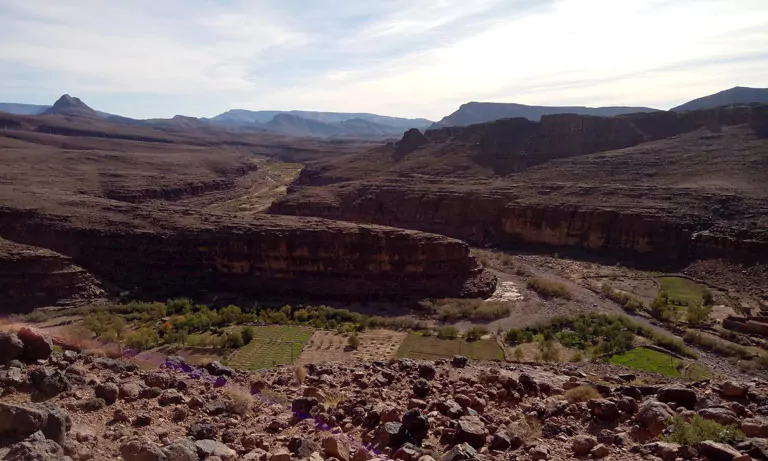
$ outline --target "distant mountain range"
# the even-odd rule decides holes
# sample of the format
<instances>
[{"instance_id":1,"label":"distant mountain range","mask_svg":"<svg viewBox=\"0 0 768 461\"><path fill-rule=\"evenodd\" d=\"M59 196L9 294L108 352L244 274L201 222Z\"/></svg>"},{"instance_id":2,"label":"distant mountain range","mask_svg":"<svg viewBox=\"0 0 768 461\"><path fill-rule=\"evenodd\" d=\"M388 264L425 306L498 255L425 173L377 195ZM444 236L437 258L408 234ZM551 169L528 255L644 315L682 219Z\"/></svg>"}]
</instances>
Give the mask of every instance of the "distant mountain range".
<instances>
[{"instance_id":1,"label":"distant mountain range","mask_svg":"<svg viewBox=\"0 0 768 461\"><path fill-rule=\"evenodd\" d=\"M0 111L20 115L59 115L103 119L113 123L160 128L168 130L213 129L260 131L300 137L379 139L396 138L412 127L421 130L454 126L464 126L507 118L521 117L536 121L545 115L567 113L601 116L614 116L632 113L658 111L647 107L599 107L595 108L576 106L530 106L521 104L472 102L464 104L455 112L436 123L423 118L411 119L385 116L368 113L317 112L296 110L286 111L254 111L238 109L231 110L211 118L197 118L178 115L170 119L133 119L94 110L79 99L65 94L53 106L10 103L0 103ZM737 87L693 100L672 109L678 111L702 109L735 104L768 103L768 89Z\"/></svg>"},{"instance_id":2,"label":"distant mountain range","mask_svg":"<svg viewBox=\"0 0 768 461\"><path fill-rule=\"evenodd\" d=\"M674 111L684 111L704 109L727 105L761 103L768 103L768 88L763 88L735 87L714 94L695 99L672 109Z\"/></svg>"},{"instance_id":3,"label":"distant mountain range","mask_svg":"<svg viewBox=\"0 0 768 461\"><path fill-rule=\"evenodd\" d=\"M582 115L611 116L642 112L651 112L658 111L658 109L643 107L601 107L595 108L576 106L553 107L549 106L530 106L521 104L509 103L470 102L460 106L458 110L434 124L430 128L440 128L454 126L466 126L474 124L489 122L500 119L521 117L534 121L540 120L542 116L555 114L570 113Z\"/></svg>"}]
</instances>

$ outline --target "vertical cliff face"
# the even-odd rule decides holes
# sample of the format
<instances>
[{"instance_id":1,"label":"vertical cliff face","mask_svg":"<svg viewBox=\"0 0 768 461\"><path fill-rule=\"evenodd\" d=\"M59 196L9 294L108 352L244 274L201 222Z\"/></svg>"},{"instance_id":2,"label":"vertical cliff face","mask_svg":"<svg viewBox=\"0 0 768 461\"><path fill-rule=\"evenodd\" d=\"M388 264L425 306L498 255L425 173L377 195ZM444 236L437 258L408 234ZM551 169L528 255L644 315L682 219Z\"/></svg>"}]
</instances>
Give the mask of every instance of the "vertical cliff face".
<instances>
[{"instance_id":1,"label":"vertical cliff face","mask_svg":"<svg viewBox=\"0 0 768 461\"><path fill-rule=\"evenodd\" d=\"M0 300L0 312L27 312L39 307L59 305L70 305L82 303L99 298L104 295L97 280L85 270L77 266L67 257L49 250L18 244L0 239L0 293L4 293Z\"/></svg>"},{"instance_id":2,"label":"vertical cliff face","mask_svg":"<svg viewBox=\"0 0 768 461\"><path fill-rule=\"evenodd\" d=\"M85 225L49 216L0 209L0 234L18 241L50 248L68 256L92 273L121 287L162 295L192 295L204 292L234 292L255 295L313 296L318 299L376 300L381 299L419 299L425 297L486 297L495 290L495 278L483 269L464 242L434 234L375 226L367 226L321 220L265 216L256 223L246 224L240 221L215 222L196 215L197 226L183 227L168 219L152 229L138 229L129 227Z\"/></svg>"}]
</instances>

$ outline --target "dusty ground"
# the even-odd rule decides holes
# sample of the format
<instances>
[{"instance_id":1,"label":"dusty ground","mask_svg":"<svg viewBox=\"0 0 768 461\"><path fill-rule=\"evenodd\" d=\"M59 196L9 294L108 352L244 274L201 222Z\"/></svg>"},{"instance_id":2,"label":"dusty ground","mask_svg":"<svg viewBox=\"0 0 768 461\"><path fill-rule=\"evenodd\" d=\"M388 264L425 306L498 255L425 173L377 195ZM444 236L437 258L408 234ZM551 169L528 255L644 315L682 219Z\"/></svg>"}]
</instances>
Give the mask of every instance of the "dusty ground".
<instances>
[{"instance_id":1,"label":"dusty ground","mask_svg":"<svg viewBox=\"0 0 768 461\"><path fill-rule=\"evenodd\" d=\"M387 330L374 330L362 332L357 335L361 343L356 351L348 347L348 337L331 331L316 330L305 345L297 362L301 364L362 360L375 361L383 361L395 357L396 353L407 333Z\"/></svg>"}]
</instances>

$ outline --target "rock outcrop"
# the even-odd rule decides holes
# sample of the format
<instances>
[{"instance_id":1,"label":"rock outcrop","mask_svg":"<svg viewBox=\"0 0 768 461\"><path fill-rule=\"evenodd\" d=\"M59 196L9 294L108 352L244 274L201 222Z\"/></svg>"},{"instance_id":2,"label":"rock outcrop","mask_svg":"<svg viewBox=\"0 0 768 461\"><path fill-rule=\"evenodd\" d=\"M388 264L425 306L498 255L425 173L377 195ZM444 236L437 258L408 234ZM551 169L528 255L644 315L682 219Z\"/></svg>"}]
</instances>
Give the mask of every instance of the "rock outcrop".
<instances>
[{"instance_id":1,"label":"rock outcrop","mask_svg":"<svg viewBox=\"0 0 768 461\"><path fill-rule=\"evenodd\" d=\"M25 312L35 308L58 305L76 305L100 298L104 294L98 281L84 269L74 264L70 258L46 249L17 244L0 238L0 292L5 293L0 299L0 312Z\"/></svg>"},{"instance_id":2,"label":"rock outcrop","mask_svg":"<svg viewBox=\"0 0 768 461\"><path fill-rule=\"evenodd\" d=\"M490 295L495 288L495 277L484 270L464 242L433 234L376 226L359 225L307 218L264 216L253 222L227 215L206 216L189 211L184 220L170 212L152 211L150 221L143 215L150 210L122 203L117 211L114 204L98 213L69 217L28 212L0 207L0 234L17 241L57 250L97 276L121 286L160 295L192 295L204 292L233 292L257 295L305 295L323 299L411 299L425 297L482 297Z\"/></svg>"}]
</instances>

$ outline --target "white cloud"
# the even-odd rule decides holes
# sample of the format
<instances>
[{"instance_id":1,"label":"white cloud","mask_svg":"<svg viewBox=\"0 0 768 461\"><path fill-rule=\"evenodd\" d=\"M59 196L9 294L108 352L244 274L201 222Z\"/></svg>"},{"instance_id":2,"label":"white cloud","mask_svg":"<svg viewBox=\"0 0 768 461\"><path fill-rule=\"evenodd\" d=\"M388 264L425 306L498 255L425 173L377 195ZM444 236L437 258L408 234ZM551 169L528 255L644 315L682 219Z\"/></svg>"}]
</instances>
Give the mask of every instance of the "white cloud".
<instances>
[{"instance_id":1,"label":"white cloud","mask_svg":"<svg viewBox=\"0 0 768 461\"><path fill-rule=\"evenodd\" d=\"M47 0L0 0L0 100L22 100L16 94L47 93L51 85L82 95L114 95L105 110L137 116L165 116L176 112L172 106L164 113L144 113L133 103L129 113L121 112L126 94L174 94L198 115L214 115L211 99L220 101L214 108L299 109L378 112L394 115L440 118L470 99L534 104L639 105L666 107L735 85L764 86L768 69L768 3L763 0L636 0L629 2L610 0L433 0L305 1L231 0L227 3L198 0L129 1Z\"/></svg>"}]
</instances>

